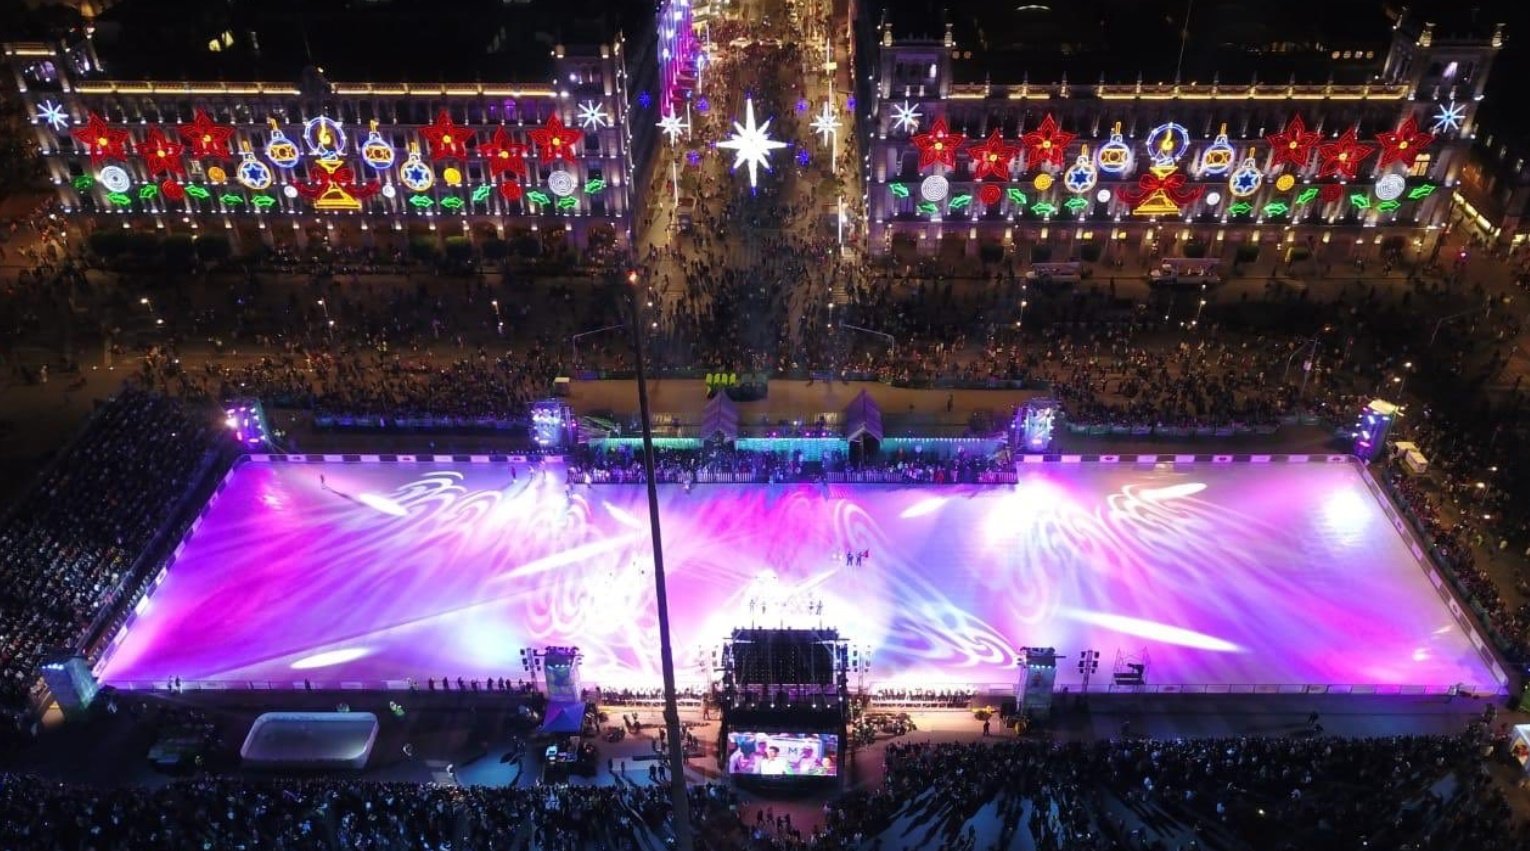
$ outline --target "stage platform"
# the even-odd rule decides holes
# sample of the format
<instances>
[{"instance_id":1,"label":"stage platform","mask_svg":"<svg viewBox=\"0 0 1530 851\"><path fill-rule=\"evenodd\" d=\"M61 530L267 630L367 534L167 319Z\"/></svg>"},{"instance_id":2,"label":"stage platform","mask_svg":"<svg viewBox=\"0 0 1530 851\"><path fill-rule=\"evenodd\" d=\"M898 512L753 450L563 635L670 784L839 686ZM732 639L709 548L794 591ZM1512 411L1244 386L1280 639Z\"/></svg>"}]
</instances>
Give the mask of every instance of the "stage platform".
<instances>
[{"instance_id":1,"label":"stage platform","mask_svg":"<svg viewBox=\"0 0 1530 851\"><path fill-rule=\"evenodd\" d=\"M1012 688L1018 647L1052 645L1066 657L1090 648L1102 654L1101 688L1117 655L1147 661L1147 686L1164 691L1441 693L1459 683L1479 692L1497 691L1503 679L1394 513L1357 463L1323 457L1216 463L1143 462L1106 460L1024 464L1017 485L712 485L660 486L677 672L682 684L699 682L711 653L736 626L828 626L871 654L870 686ZM569 643L582 648L584 680L607 687L649 687L660 680L645 496L643 485L568 486L559 464L358 462L255 459L236 466L171 565L96 668L106 683L125 689L155 688L178 676L184 688L397 688L432 677L521 677L520 648ZM1078 690L1078 675L1065 659L1056 685Z\"/></svg>"}]
</instances>

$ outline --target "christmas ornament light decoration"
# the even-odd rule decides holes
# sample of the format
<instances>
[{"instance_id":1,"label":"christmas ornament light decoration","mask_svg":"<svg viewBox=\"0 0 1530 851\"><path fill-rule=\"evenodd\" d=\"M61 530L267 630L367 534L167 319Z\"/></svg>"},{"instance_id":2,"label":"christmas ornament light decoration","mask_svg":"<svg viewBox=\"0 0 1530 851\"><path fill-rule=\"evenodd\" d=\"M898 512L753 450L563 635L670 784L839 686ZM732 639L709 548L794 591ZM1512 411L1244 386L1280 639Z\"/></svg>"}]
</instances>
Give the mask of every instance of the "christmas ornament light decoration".
<instances>
[{"instance_id":1,"label":"christmas ornament light decoration","mask_svg":"<svg viewBox=\"0 0 1530 851\"><path fill-rule=\"evenodd\" d=\"M787 147L787 143L771 139L769 135L771 120L767 119L763 124L757 126L752 98L746 98L746 123L734 122L734 133L724 141L717 143L716 148L734 151L735 157L732 169L736 171L740 165L748 164L751 188L757 186L757 171L760 166L770 170L769 156L772 151Z\"/></svg>"},{"instance_id":2,"label":"christmas ornament light decoration","mask_svg":"<svg viewBox=\"0 0 1530 851\"><path fill-rule=\"evenodd\" d=\"M573 194L577 188L577 179L570 173L563 170L554 170L549 175L547 181L548 188L557 197L567 197Z\"/></svg>"},{"instance_id":3,"label":"christmas ornament light decoration","mask_svg":"<svg viewBox=\"0 0 1530 851\"><path fill-rule=\"evenodd\" d=\"M1263 182L1264 177L1253 156L1245 158L1238 168L1233 172L1228 181L1229 191L1235 198L1245 198L1257 192Z\"/></svg>"},{"instance_id":4,"label":"christmas ornament light decoration","mask_svg":"<svg viewBox=\"0 0 1530 851\"><path fill-rule=\"evenodd\" d=\"M1216 191L1212 191L1207 193L1204 199L1205 204L1209 207L1216 207L1221 203L1222 197L1220 193Z\"/></svg>"},{"instance_id":5,"label":"christmas ornament light decoration","mask_svg":"<svg viewBox=\"0 0 1530 851\"><path fill-rule=\"evenodd\" d=\"M993 177L1000 180L1008 180L1010 173L1010 166L1014 157L1020 150L1019 146L1006 144L999 130L994 130L984 141L970 145L968 149L973 179L980 181L987 177Z\"/></svg>"},{"instance_id":6,"label":"christmas ornament light decoration","mask_svg":"<svg viewBox=\"0 0 1530 851\"><path fill-rule=\"evenodd\" d=\"M1318 172L1319 178L1331 174L1348 179L1354 179L1361 162L1375 152L1375 147L1358 141L1356 128L1352 126L1332 142L1323 144L1318 148L1322 163Z\"/></svg>"},{"instance_id":7,"label":"christmas ornament light decoration","mask_svg":"<svg viewBox=\"0 0 1530 851\"><path fill-rule=\"evenodd\" d=\"M498 191L502 198L507 201L517 201L521 199L523 195L523 189L519 184L512 182L501 183L498 187Z\"/></svg>"},{"instance_id":8,"label":"christmas ornament light decoration","mask_svg":"<svg viewBox=\"0 0 1530 851\"><path fill-rule=\"evenodd\" d=\"M965 144L964 134L950 132L945 117L936 119L932 124L929 133L914 134L910 139L919 150L919 169L923 170L937 163L941 164L949 168L954 168L957 154Z\"/></svg>"},{"instance_id":9,"label":"christmas ornament light decoration","mask_svg":"<svg viewBox=\"0 0 1530 851\"><path fill-rule=\"evenodd\" d=\"M1377 198L1383 201L1392 201L1401 197L1406 190L1406 181L1402 175L1395 173L1389 173L1376 180L1374 187L1374 192Z\"/></svg>"},{"instance_id":10,"label":"christmas ornament light decoration","mask_svg":"<svg viewBox=\"0 0 1530 851\"><path fill-rule=\"evenodd\" d=\"M1321 134L1315 131L1309 131L1300 115L1293 115L1283 131L1265 136L1271 146L1272 166L1288 164L1298 169L1304 168L1310 159L1314 148L1320 140Z\"/></svg>"},{"instance_id":11,"label":"christmas ornament light decoration","mask_svg":"<svg viewBox=\"0 0 1530 851\"><path fill-rule=\"evenodd\" d=\"M525 157L528 147L514 140L504 126L499 126L487 142L478 146L478 151L485 161L491 178L507 173L524 177L526 173Z\"/></svg>"},{"instance_id":12,"label":"christmas ornament light decoration","mask_svg":"<svg viewBox=\"0 0 1530 851\"><path fill-rule=\"evenodd\" d=\"M1086 148L1080 154L1073 165L1066 170L1063 175L1064 186L1068 191L1077 195L1081 195L1088 192L1096 185L1098 178L1098 172L1092 161Z\"/></svg>"},{"instance_id":13,"label":"christmas ornament light decoration","mask_svg":"<svg viewBox=\"0 0 1530 851\"><path fill-rule=\"evenodd\" d=\"M424 192L429 190L435 182L435 175L433 169L427 164L421 160L417 145L411 144L409 153L405 161L399 168L399 180L405 187L414 192Z\"/></svg>"},{"instance_id":14,"label":"christmas ornament light decoration","mask_svg":"<svg viewBox=\"0 0 1530 851\"><path fill-rule=\"evenodd\" d=\"M689 125L686 120L672 113L668 113L656 124L667 138L668 142L672 145L676 143L681 135L685 134L689 129Z\"/></svg>"},{"instance_id":15,"label":"christmas ornament light decoration","mask_svg":"<svg viewBox=\"0 0 1530 851\"><path fill-rule=\"evenodd\" d=\"M1110 190L1105 188L1101 188L1096 193L1095 197L1097 202L1102 203L1108 203L1113 196Z\"/></svg>"},{"instance_id":16,"label":"christmas ornament light decoration","mask_svg":"<svg viewBox=\"0 0 1530 851\"><path fill-rule=\"evenodd\" d=\"M225 183L227 179L227 174L224 168L220 166L212 166L206 169L207 179L211 182L217 184Z\"/></svg>"},{"instance_id":17,"label":"christmas ornament light decoration","mask_svg":"<svg viewBox=\"0 0 1530 851\"><path fill-rule=\"evenodd\" d=\"M896 129L911 135L918 129L922 115L919 111L917 105L913 105L906 100L900 105L896 104L892 105L892 120Z\"/></svg>"},{"instance_id":18,"label":"christmas ornament light decoration","mask_svg":"<svg viewBox=\"0 0 1530 851\"><path fill-rule=\"evenodd\" d=\"M392 167L396 160L396 150L388 141L384 139L377 129L378 125L376 121L371 121L367 138L362 144L360 149L362 160L370 167L378 171L383 171Z\"/></svg>"},{"instance_id":19,"label":"christmas ornament light decoration","mask_svg":"<svg viewBox=\"0 0 1530 851\"><path fill-rule=\"evenodd\" d=\"M391 200L397 197L397 189L390 183L382 186L381 193L384 197Z\"/></svg>"},{"instance_id":20,"label":"christmas ornament light decoration","mask_svg":"<svg viewBox=\"0 0 1530 851\"><path fill-rule=\"evenodd\" d=\"M312 155L322 159L337 158L344 155L347 144L347 138L340 122L326 116L317 116L307 121L304 126L303 137Z\"/></svg>"},{"instance_id":21,"label":"christmas ornament light decoration","mask_svg":"<svg viewBox=\"0 0 1530 851\"><path fill-rule=\"evenodd\" d=\"M1415 187L1406 194L1409 200L1420 200L1427 197L1433 193L1437 187L1432 184L1425 183Z\"/></svg>"},{"instance_id":22,"label":"christmas ornament light decoration","mask_svg":"<svg viewBox=\"0 0 1530 851\"><path fill-rule=\"evenodd\" d=\"M1202 152L1200 171L1203 176L1219 176L1225 174L1233 168L1236 158L1236 152L1228 140L1226 124L1224 123L1212 144Z\"/></svg>"},{"instance_id":23,"label":"christmas ornament light decoration","mask_svg":"<svg viewBox=\"0 0 1530 851\"><path fill-rule=\"evenodd\" d=\"M1300 193L1295 200L1296 204L1301 205L1309 203L1319 196L1320 188L1313 186L1309 186Z\"/></svg>"},{"instance_id":24,"label":"christmas ornament light decoration","mask_svg":"<svg viewBox=\"0 0 1530 851\"><path fill-rule=\"evenodd\" d=\"M270 124L272 131L264 149L267 159L280 168L292 168L299 160L301 155L297 146L287 137L277 124L275 119L271 119Z\"/></svg>"},{"instance_id":25,"label":"christmas ornament light decoration","mask_svg":"<svg viewBox=\"0 0 1530 851\"><path fill-rule=\"evenodd\" d=\"M1063 205L1070 213L1081 214L1089 207L1090 203L1086 198L1079 196L1075 196L1067 200Z\"/></svg>"},{"instance_id":26,"label":"christmas ornament light decoration","mask_svg":"<svg viewBox=\"0 0 1530 851\"><path fill-rule=\"evenodd\" d=\"M90 111L85 125L74 128L71 132L71 137L84 148L93 166L97 166L110 159L127 159L126 146L130 137L127 131L111 127L96 113Z\"/></svg>"},{"instance_id":27,"label":"christmas ornament light decoration","mask_svg":"<svg viewBox=\"0 0 1530 851\"><path fill-rule=\"evenodd\" d=\"M181 160L183 147L180 143L169 140L161 128L155 127L147 130L143 141L138 148L144 159L147 172L152 177L161 173L169 175L184 173L184 166Z\"/></svg>"},{"instance_id":28,"label":"christmas ornament light decoration","mask_svg":"<svg viewBox=\"0 0 1530 851\"><path fill-rule=\"evenodd\" d=\"M980 185L978 192L978 198L983 205L991 206L999 203L1003 197L1003 190L999 185L990 183Z\"/></svg>"},{"instance_id":29,"label":"christmas ornament light decoration","mask_svg":"<svg viewBox=\"0 0 1530 851\"><path fill-rule=\"evenodd\" d=\"M361 184L356 183L353 169L337 157L327 157L316 160L311 171L311 181L289 187L295 188L300 196L311 201L316 209L323 211L359 211L364 200L376 194L382 187L376 182Z\"/></svg>"},{"instance_id":30,"label":"christmas ornament light decoration","mask_svg":"<svg viewBox=\"0 0 1530 851\"><path fill-rule=\"evenodd\" d=\"M70 120L63 106L53 101L49 100L39 103L34 122L44 122L50 125L55 132L63 132L70 124Z\"/></svg>"},{"instance_id":31,"label":"christmas ornament light decoration","mask_svg":"<svg viewBox=\"0 0 1530 851\"><path fill-rule=\"evenodd\" d=\"M1463 126L1467 107L1452 100L1446 104L1441 104L1435 114L1431 129L1434 134L1442 134L1450 132L1459 132Z\"/></svg>"},{"instance_id":32,"label":"christmas ornament light decoration","mask_svg":"<svg viewBox=\"0 0 1530 851\"><path fill-rule=\"evenodd\" d=\"M832 137L836 135L841 123L834 111L831 103L826 101L822 106L820 111L810 124L811 129L821 137L823 145L832 145Z\"/></svg>"},{"instance_id":33,"label":"christmas ornament light decoration","mask_svg":"<svg viewBox=\"0 0 1530 851\"><path fill-rule=\"evenodd\" d=\"M287 184L282 187L282 194L289 199L295 199L299 196L299 192L296 186L292 184Z\"/></svg>"},{"instance_id":34,"label":"christmas ornament light decoration","mask_svg":"<svg viewBox=\"0 0 1530 851\"><path fill-rule=\"evenodd\" d=\"M241 161L235 171L236 180L244 187L253 191L261 191L271 186L275 177L270 168L256 158L253 152L246 146L241 154Z\"/></svg>"},{"instance_id":35,"label":"christmas ornament light decoration","mask_svg":"<svg viewBox=\"0 0 1530 851\"><path fill-rule=\"evenodd\" d=\"M174 202L179 202L184 200L187 194L186 187L173 179L166 179L160 185L160 192L166 200Z\"/></svg>"},{"instance_id":36,"label":"christmas ornament light decoration","mask_svg":"<svg viewBox=\"0 0 1530 851\"><path fill-rule=\"evenodd\" d=\"M1395 162L1410 166L1416 158L1434 139L1433 134L1420 131L1414 116L1410 115L1399 126L1397 130L1378 133L1375 137L1380 144L1380 156L1378 167L1383 168Z\"/></svg>"},{"instance_id":37,"label":"christmas ornament light decoration","mask_svg":"<svg viewBox=\"0 0 1530 851\"><path fill-rule=\"evenodd\" d=\"M1279 175L1274 184L1277 191L1285 192L1291 190L1294 186L1296 182L1296 178L1288 173Z\"/></svg>"},{"instance_id":38,"label":"christmas ornament light decoration","mask_svg":"<svg viewBox=\"0 0 1530 851\"><path fill-rule=\"evenodd\" d=\"M1320 187L1320 198L1325 203L1331 203L1339 201L1343 196L1343 186L1336 183L1325 184Z\"/></svg>"},{"instance_id":39,"label":"christmas ornament light decoration","mask_svg":"<svg viewBox=\"0 0 1530 851\"><path fill-rule=\"evenodd\" d=\"M187 185L176 183L177 186L183 194L200 200L205 200L211 197L212 193L204 187L196 185ZM162 186L162 190L168 195L171 191L166 187Z\"/></svg>"},{"instance_id":40,"label":"christmas ornament light decoration","mask_svg":"<svg viewBox=\"0 0 1530 851\"><path fill-rule=\"evenodd\" d=\"M126 192L131 184L129 176L125 170L119 166L109 165L100 169L97 174L97 180L108 192L119 193Z\"/></svg>"},{"instance_id":41,"label":"christmas ornament light decoration","mask_svg":"<svg viewBox=\"0 0 1530 851\"><path fill-rule=\"evenodd\" d=\"M1045 192L1051 189L1054 183L1054 178L1049 174L1044 172L1037 175L1033 180L1033 187L1039 192Z\"/></svg>"},{"instance_id":42,"label":"christmas ornament light decoration","mask_svg":"<svg viewBox=\"0 0 1530 851\"><path fill-rule=\"evenodd\" d=\"M200 159L209 158L215 159L228 158L232 153L231 143L235 132L233 127L216 124L202 108L196 108L191 123L178 125L177 132L192 157Z\"/></svg>"},{"instance_id":43,"label":"christmas ornament light decoration","mask_svg":"<svg viewBox=\"0 0 1530 851\"><path fill-rule=\"evenodd\" d=\"M575 163L577 154L575 148L584 135L581 131L565 126L557 114L552 113L542 128L531 130L529 134L536 147L539 157L545 162L560 160Z\"/></svg>"},{"instance_id":44,"label":"christmas ornament light decoration","mask_svg":"<svg viewBox=\"0 0 1530 851\"><path fill-rule=\"evenodd\" d=\"M1108 142L1103 145L1097 153L1095 158L1097 168L1109 174L1118 176L1125 173L1131 168L1133 161L1133 156L1130 146L1125 142L1119 121L1115 126Z\"/></svg>"},{"instance_id":45,"label":"christmas ornament light decoration","mask_svg":"<svg viewBox=\"0 0 1530 851\"><path fill-rule=\"evenodd\" d=\"M943 175L929 175L921 182L920 189L921 197L930 202L938 202L947 197L949 190L949 181Z\"/></svg>"},{"instance_id":46,"label":"christmas ornament light decoration","mask_svg":"<svg viewBox=\"0 0 1530 851\"><path fill-rule=\"evenodd\" d=\"M1237 216L1241 216L1250 214L1254 207L1249 203L1245 201L1240 201L1232 204L1227 207L1227 212L1232 215Z\"/></svg>"},{"instance_id":47,"label":"christmas ornament light decoration","mask_svg":"<svg viewBox=\"0 0 1530 851\"><path fill-rule=\"evenodd\" d=\"M577 121L585 131L595 131L612 124L612 120L606 111L604 104L588 101L579 103Z\"/></svg>"},{"instance_id":48,"label":"christmas ornament light decoration","mask_svg":"<svg viewBox=\"0 0 1530 851\"><path fill-rule=\"evenodd\" d=\"M1150 158L1155 164L1164 165L1177 162L1189 147L1189 134L1185 127L1169 121L1152 129L1147 136L1146 145Z\"/></svg>"},{"instance_id":49,"label":"christmas ornament light decoration","mask_svg":"<svg viewBox=\"0 0 1530 851\"><path fill-rule=\"evenodd\" d=\"M1021 139L1026 149L1028 167L1036 169L1045 166L1062 167L1066 146L1075 138L1075 134L1061 130L1051 114L1047 114L1037 129L1022 135Z\"/></svg>"},{"instance_id":50,"label":"christmas ornament light decoration","mask_svg":"<svg viewBox=\"0 0 1530 851\"><path fill-rule=\"evenodd\" d=\"M431 124L420 128L419 134L430 143L430 157L432 161L450 158L464 159L467 155L467 145L474 140L475 134L474 130L455 124L447 109L441 109Z\"/></svg>"},{"instance_id":51,"label":"christmas ornament light decoration","mask_svg":"<svg viewBox=\"0 0 1530 851\"><path fill-rule=\"evenodd\" d=\"M462 174L460 170L452 166L448 166L441 171L441 179L447 186L456 187L462 185Z\"/></svg>"}]
</instances>

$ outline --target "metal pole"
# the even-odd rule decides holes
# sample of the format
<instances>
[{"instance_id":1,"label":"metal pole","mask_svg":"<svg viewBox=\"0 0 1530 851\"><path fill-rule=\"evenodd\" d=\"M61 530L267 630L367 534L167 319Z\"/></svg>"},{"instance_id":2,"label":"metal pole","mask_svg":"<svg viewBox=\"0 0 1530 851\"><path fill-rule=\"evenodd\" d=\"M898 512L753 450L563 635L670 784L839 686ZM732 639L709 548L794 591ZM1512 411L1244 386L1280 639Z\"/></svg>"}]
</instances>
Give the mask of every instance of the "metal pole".
<instances>
[{"instance_id":1,"label":"metal pole","mask_svg":"<svg viewBox=\"0 0 1530 851\"><path fill-rule=\"evenodd\" d=\"M633 306L632 332L641 420L644 471L646 480L654 566L654 578L664 694L664 716L668 739L671 797L677 851L694 851L685 776L682 732L678 715L674 666L669 620L650 410L645 374L642 339L644 333L642 296L637 292L638 276L635 271L628 274Z\"/></svg>"}]
</instances>

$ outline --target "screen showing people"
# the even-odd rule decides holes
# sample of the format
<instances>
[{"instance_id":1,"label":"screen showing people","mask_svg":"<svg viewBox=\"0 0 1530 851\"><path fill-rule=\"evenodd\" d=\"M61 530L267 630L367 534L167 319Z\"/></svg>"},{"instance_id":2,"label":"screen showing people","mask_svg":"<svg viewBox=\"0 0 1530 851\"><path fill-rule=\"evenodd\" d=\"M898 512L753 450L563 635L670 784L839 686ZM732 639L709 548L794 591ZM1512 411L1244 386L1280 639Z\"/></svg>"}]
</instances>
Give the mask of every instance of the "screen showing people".
<instances>
[{"instance_id":1,"label":"screen showing people","mask_svg":"<svg viewBox=\"0 0 1530 851\"><path fill-rule=\"evenodd\" d=\"M728 736L727 772L734 775L777 776L808 776L831 777L837 776L838 736L833 734L797 733L731 732Z\"/></svg>"}]
</instances>

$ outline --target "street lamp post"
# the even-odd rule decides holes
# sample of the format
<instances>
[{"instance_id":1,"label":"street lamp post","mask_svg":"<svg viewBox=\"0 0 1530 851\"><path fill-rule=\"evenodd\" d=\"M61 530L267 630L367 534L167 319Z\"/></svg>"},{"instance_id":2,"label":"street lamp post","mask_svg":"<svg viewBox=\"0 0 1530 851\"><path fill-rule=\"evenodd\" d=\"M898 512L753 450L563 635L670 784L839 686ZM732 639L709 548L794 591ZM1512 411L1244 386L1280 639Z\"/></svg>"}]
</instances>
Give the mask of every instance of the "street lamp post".
<instances>
[{"instance_id":1,"label":"street lamp post","mask_svg":"<svg viewBox=\"0 0 1530 851\"><path fill-rule=\"evenodd\" d=\"M637 292L638 275L635 271L628 274L633 314L631 328L637 379L642 434L643 464L646 481L654 567L654 578L664 696L664 718L667 732L671 780L670 789L677 851L694 851L684 770L683 736L678 715L673 655L671 642L652 431L643 352L643 296Z\"/></svg>"}]
</instances>

